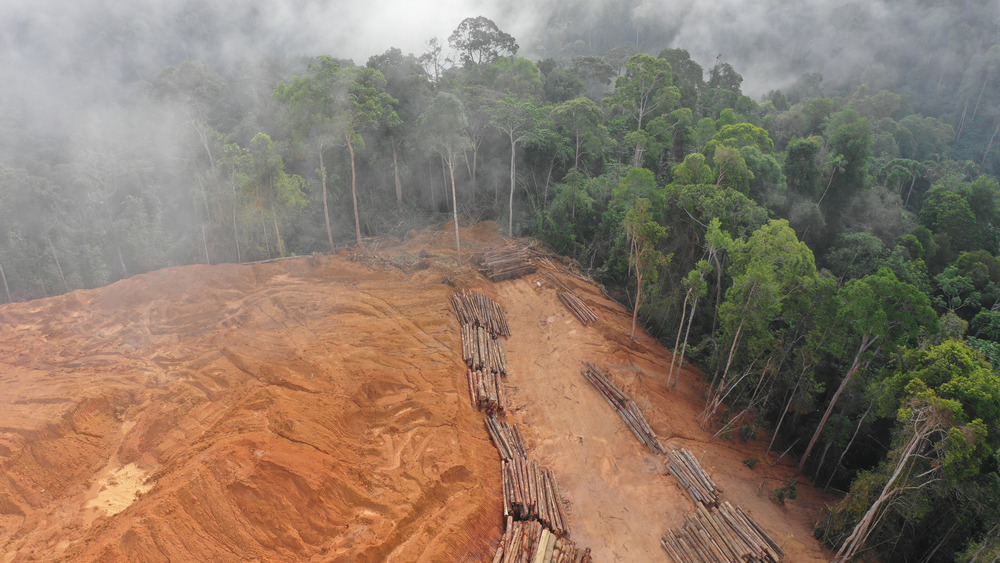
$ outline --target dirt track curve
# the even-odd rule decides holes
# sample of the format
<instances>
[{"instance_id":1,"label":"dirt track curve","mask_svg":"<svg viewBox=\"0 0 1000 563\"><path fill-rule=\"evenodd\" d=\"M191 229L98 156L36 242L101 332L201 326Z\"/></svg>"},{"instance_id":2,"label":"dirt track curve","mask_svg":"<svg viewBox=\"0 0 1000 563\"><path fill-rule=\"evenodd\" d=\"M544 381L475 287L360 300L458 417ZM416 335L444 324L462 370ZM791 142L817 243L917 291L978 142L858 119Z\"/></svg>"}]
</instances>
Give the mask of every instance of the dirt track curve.
<instances>
[{"instance_id":1,"label":"dirt track curve","mask_svg":"<svg viewBox=\"0 0 1000 563\"><path fill-rule=\"evenodd\" d=\"M0 308L0 561L490 561L503 527L499 459L478 413L470 406L461 355L459 326L450 306L451 291L463 287L487 293L506 308L512 334L507 342L509 419L521 429L530 455L554 472L563 494L573 540L592 549L595 561L668 561L658 539L694 507L687 496L579 373L582 359L603 365L642 408L664 446L688 448L699 457L729 501L746 509L784 547L789 562L828 561L829 556L810 535L826 498L800 481L799 499L779 507L767 495L794 473L786 463L746 468L743 459L761 456L762 445L714 439L693 421L702 403L699 375L685 368L678 390L663 389L669 353L646 334L628 345L629 312L601 296L599 288L549 261L541 270L572 286L602 317L585 328L558 302L554 287L543 274L493 284L467 267L456 268L452 233L447 226L396 242L372 243L360 262L347 253L258 264L177 267L138 276L105 287ZM504 243L492 222L463 229L465 255Z\"/></svg>"}]
</instances>

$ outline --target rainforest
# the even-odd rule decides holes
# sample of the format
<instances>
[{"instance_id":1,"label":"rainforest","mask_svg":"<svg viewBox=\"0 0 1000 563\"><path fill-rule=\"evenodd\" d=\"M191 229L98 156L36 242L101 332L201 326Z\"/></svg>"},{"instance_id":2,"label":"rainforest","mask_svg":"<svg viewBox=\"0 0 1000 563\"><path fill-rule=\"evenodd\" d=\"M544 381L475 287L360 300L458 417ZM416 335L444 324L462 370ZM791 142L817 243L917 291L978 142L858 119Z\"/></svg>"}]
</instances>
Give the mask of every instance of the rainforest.
<instances>
[{"instance_id":1,"label":"rainforest","mask_svg":"<svg viewBox=\"0 0 1000 563\"><path fill-rule=\"evenodd\" d=\"M1000 9L995 2L950 1L758 3L724 2L541 2L529 9L509 0L477 8L451 3L444 14L420 3L398 13L384 2L348 7L307 0L276 7L253 3L141 2L125 9L94 0L61 11L55 2L15 2L0 10L3 86L0 101L0 302L24 302L94 288L170 266L253 262L368 248L446 224L462 261L460 228L495 220L506 237L534 240L574 265L632 313L635 322L674 352L669 372L691 364L703 373L706 389L698 422L719 440L762 441L761 457L775 453L794 460L799 478L836 495L813 532L839 560L987 562L1000 559L1000 122Z\"/></svg>"}]
</instances>

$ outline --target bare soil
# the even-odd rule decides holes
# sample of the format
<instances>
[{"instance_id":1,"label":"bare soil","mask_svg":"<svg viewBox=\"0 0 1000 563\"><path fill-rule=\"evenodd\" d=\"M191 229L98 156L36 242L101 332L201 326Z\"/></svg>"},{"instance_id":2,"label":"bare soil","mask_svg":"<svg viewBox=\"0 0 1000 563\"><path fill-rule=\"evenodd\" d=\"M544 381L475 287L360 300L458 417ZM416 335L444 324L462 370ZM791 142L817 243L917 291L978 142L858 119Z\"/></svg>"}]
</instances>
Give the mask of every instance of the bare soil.
<instances>
[{"instance_id":1,"label":"bare soil","mask_svg":"<svg viewBox=\"0 0 1000 563\"><path fill-rule=\"evenodd\" d=\"M694 507L660 460L641 445L579 372L582 359L604 366L641 407L665 446L687 448L700 458L729 501L746 509L784 547L789 562L828 561L830 556L810 535L825 503L833 501L799 479L799 498L780 506L769 499L770 492L795 473L786 459L772 467L764 459L752 471L741 462L762 455L764 444L714 439L694 421L704 402L701 375L686 366L676 389L665 389L670 353L645 333L629 344L630 313L554 259L542 261L539 274L493 284L467 266L457 268L451 227L413 234L405 241L373 241L362 251L247 265L185 266L136 276L104 288L0 307L0 561L490 561L501 532L500 463L479 414L470 406L450 293L460 287L486 292L506 307L513 336L507 341L509 414L524 436L531 456L554 471L565 499L572 539L592 548L595 561L667 561L659 537ZM572 286L602 317L585 328L562 306L546 273ZM505 243L492 222L463 229L463 256Z\"/></svg>"}]
</instances>

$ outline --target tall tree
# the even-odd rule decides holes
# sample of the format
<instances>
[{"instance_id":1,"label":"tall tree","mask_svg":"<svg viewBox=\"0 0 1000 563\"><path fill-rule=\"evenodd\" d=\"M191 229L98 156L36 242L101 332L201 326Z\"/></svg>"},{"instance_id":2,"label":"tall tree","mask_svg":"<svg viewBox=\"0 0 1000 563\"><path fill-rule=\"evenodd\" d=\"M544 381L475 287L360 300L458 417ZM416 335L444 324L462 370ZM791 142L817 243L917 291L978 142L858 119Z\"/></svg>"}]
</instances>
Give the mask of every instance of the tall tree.
<instances>
[{"instance_id":1,"label":"tall tree","mask_svg":"<svg viewBox=\"0 0 1000 563\"><path fill-rule=\"evenodd\" d=\"M335 124L349 151L351 170L351 189L356 232L356 242L359 247L362 243L357 201L356 174L356 148L364 148L365 142L362 132L381 123L393 125L400 120L395 110L397 101L385 91L386 80L380 71L374 68L348 67L340 71L333 97Z\"/></svg>"},{"instance_id":2,"label":"tall tree","mask_svg":"<svg viewBox=\"0 0 1000 563\"><path fill-rule=\"evenodd\" d=\"M483 16L464 19L449 37L448 41L450 46L459 52L463 64L468 66L492 63L504 56L512 56L516 54L519 47L513 37L499 29L495 22Z\"/></svg>"},{"instance_id":3,"label":"tall tree","mask_svg":"<svg viewBox=\"0 0 1000 563\"><path fill-rule=\"evenodd\" d=\"M455 231L458 264L461 265L461 250L457 211L457 200L455 184L454 167L457 156L472 146L466 131L468 122L462 102L453 94L441 91L431 102L418 121L418 129L432 151L439 155L445 162L448 168L451 184L453 218Z\"/></svg>"},{"instance_id":4,"label":"tall tree","mask_svg":"<svg viewBox=\"0 0 1000 563\"><path fill-rule=\"evenodd\" d=\"M880 350L890 350L910 342L923 331L937 332L937 315L930 306L929 297L914 286L900 281L891 270L884 268L876 274L848 281L840 292L842 305L838 315L838 323L845 337L845 350L853 350L853 358L848 370L830 401L799 461L798 472L802 471L839 398L858 372Z\"/></svg>"},{"instance_id":5,"label":"tall tree","mask_svg":"<svg viewBox=\"0 0 1000 563\"><path fill-rule=\"evenodd\" d=\"M305 203L305 181L299 175L285 173L283 158L276 150L270 136L259 132L251 141L249 149L253 159L247 161L252 167L252 173L247 176L248 183L243 187L251 193L260 209L268 211L272 221L275 235L277 254L284 257L285 251L279 221L279 214L286 210L303 207Z\"/></svg>"},{"instance_id":6,"label":"tall tree","mask_svg":"<svg viewBox=\"0 0 1000 563\"><path fill-rule=\"evenodd\" d=\"M642 291L644 284L655 283L658 276L658 269L668 261L670 257L665 257L657 247L660 239L666 235L666 229L654 221L650 210L651 202L645 198L640 198L635 200L633 204L626 214L624 224L630 250L629 262L635 274L637 287L631 328L630 342L634 341L637 324L637 317L642 297Z\"/></svg>"},{"instance_id":7,"label":"tall tree","mask_svg":"<svg viewBox=\"0 0 1000 563\"><path fill-rule=\"evenodd\" d=\"M680 90L672 86L673 78L670 65L667 61L643 54L637 54L628 61L624 75L617 79L614 94L610 99L611 106L636 121L636 132L642 131L647 121L656 115L671 110L680 100ZM642 154L641 149L637 144L633 160L633 167L639 167Z\"/></svg>"},{"instance_id":8,"label":"tall tree","mask_svg":"<svg viewBox=\"0 0 1000 563\"><path fill-rule=\"evenodd\" d=\"M523 100L509 94L504 98L498 101L490 109L490 124L508 136L510 144L510 183L508 229L508 235L513 237L513 202L516 183L516 149L517 145L527 140L536 133L540 112L539 108L530 100Z\"/></svg>"},{"instance_id":9,"label":"tall tree","mask_svg":"<svg viewBox=\"0 0 1000 563\"><path fill-rule=\"evenodd\" d=\"M287 108L292 139L311 148L318 156L325 225L330 251L335 251L329 211L327 180L328 176L324 158L325 151L337 142L340 133L336 129L334 96L341 67L332 57L322 56L309 62L308 75L294 77L289 85L280 81L274 90L273 98Z\"/></svg>"},{"instance_id":10,"label":"tall tree","mask_svg":"<svg viewBox=\"0 0 1000 563\"><path fill-rule=\"evenodd\" d=\"M606 135L606 131L602 124L604 117L600 107L587 97L580 97L561 103L554 108L552 114L556 129L571 140L573 147L573 168L579 168L581 159L584 155L597 153L601 149L602 139Z\"/></svg>"}]
</instances>

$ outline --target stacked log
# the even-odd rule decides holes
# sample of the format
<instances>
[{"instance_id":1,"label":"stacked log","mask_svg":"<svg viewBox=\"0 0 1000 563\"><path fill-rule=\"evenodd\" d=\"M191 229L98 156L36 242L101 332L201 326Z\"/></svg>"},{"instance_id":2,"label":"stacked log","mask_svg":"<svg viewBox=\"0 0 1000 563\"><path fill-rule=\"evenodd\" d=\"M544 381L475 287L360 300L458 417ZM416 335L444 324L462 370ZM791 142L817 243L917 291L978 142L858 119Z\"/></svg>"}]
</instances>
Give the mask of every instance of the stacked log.
<instances>
[{"instance_id":1,"label":"stacked log","mask_svg":"<svg viewBox=\"0 0 1000 563\"><path fill-rule=\"evenodd\" d=\"M667 466L669 470L682 484L694 501L710 507L715 506L718 500L719 492L711 478L707 474L693 455L687 450L683 448L679 450L671 450L667 452L668 461Z\"/></svg>"},{"instance_id":2,"label":"stacked log","mask_svg":"<svg viewBox=\"0 0 1000 563\"><path fill-rule=\"evenodd\" d=\"M557 295L560 300L581 323L585 326L598 320L596 313L587 305L583 302L575 292L570 291L568 292L557 292Z\"/></svg>"},{"instance_id":3,"label":"stacked log","mask_svg":"<svg viewBox=\"0 0 1000 563\"><path fill-rule=\"evenodd\" d=\"M521 248L512 245L501 248L491 250L482 254L477 261L483 274L493 282L513 279L536 272L537 268L531 260L529 252L526 248Z\"/></svg>"},{"instance_id":4,"label":"stacked log","mask_svg":"<svg viewBox=\"0 0 1000 563\"><path fill-rule=\"evenodd\" d=\"M784 553L776 543L743 511L726 502L710 510L698 502L696 512L687 515L683 526L669 532L662 537L661 544L676 563L716 563L743 562L777 563L783 560Z\"/></svg>"},{"instance_id":5,"label":"stacked log","mask_svg":"<svg viewBox=\"0 0 1000 563\"><path fill-rule=\"evenodd\" d=\"M494 563L592 563L590 548L582 550L572 541L565 537L559 537L535 521L519 521L507 516L505 532L493 560Z\"/></svg>"},{"instance_id":6,"label":"stacked log","mask_svg":"<svg viewBox=\"0 0 1000 563\"><path fill-rule=\"evenodd\" d=\"M462 340L462 350L463 360L470 369L488 371L504 376L507 375L506 357L502 341L491 336L488 330L480 326L472 324L461 324Z\"/></svg>"},{"instance_id":7,"label":"stacked log","mask_svg":"<svg viewBox=\"0 0 1000 563\"><path fill-rule=\"evenodd\" d=\"M452 303L459 321L463 325L470 324L482 327L488 331L493 338L510 337L510 331L505 312L499 304L483 294L477 293L470 293L463 290L462 294L455 291L452 295Z\"/></svg>"},{"instance_id":8,"label":"stacked log","mask_svg":"<svg viewBox=\"0 0 1000 563\"><path fill-rule=\"evenodd\" d=\"M467 373L472 404L480 411L490 414L505 414L505 396L499 375L494 372L486 370L470 370Z\"/></svg>"},{"instance_id":9,"label":"stacked log","mask_svg":"<svg viewBox=\"0 0 1000 563\"><path fill-rule=\"evenodd\" d=\"M510 460L502 460L502 477L504 500L504 514L518 520L536 520L559 537L567 533L565 518L558 495L558 489L551 471L539 467L537 461L529 461L525 456L513 455Z\"/></svg>"},{"instance_id":10,"label":"stacked log","mask_svg":"<svg viewBox=\"0 0 1000 563\"><path fill-rule=\"evenodd\" d=\"M527 457L526 450L521 436L516 427L496 418L492 415L485 418L486 426L493 442L497 449L502 460L510 460L515 456Z\"/></svg>"},{"instance_id":11,"label":"stacked log","mask_svg":"<svg viewBox=\"0 0 1000 563\"><path fill-rule=\"evenodd\" d=\"M666 453L666 449L662 445L635 403L610 380L610 374L589 362L584 362L583 374L601 393L630 429L640 442L647 446L652 453L660 455Z\"/></svg>"}]
</instances>

